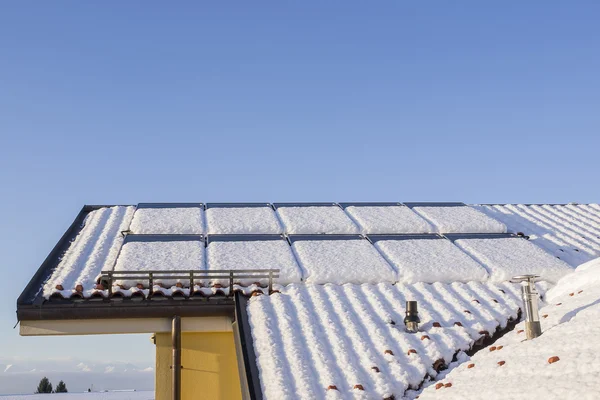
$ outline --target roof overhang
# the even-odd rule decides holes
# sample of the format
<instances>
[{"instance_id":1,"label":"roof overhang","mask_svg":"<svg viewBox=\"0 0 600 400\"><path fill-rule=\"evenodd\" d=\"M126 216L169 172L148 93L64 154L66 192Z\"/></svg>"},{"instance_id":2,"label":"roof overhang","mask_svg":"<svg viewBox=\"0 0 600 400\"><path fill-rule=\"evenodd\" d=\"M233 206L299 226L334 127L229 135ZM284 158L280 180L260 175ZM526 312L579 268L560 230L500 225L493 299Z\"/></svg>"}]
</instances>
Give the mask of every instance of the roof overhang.
<instances>
[{"instance_id":1,"label":"roof overhang","mask_svg":"<svg viewBox=\"0 0 600 400\"><path fill-rule=\"evenodd\" d=\"M75 320L62 320L20 321L20 336L51 336L74 335L117 334L162 333L171 333L172 327L172 318L125 318L121 319L97 319ZM232 321L230 317L222 316L209 316L207 317L186 317L181 319L182 325L182 332L232 332Z\"/></svg>"}]
</instances>

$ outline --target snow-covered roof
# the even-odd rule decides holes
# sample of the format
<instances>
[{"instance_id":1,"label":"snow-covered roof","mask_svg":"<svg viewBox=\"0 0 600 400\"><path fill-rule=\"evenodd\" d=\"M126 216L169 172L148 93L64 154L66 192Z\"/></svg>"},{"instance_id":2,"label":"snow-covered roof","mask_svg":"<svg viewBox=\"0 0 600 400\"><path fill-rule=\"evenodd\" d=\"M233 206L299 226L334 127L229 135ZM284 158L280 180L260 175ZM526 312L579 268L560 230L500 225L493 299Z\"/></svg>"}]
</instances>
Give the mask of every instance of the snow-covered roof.
<instances>
[{"instance_id":1,"label":"snow-covered roof","mask_svg":"<svg viewBox=\"0 0 600 400\"><path fill-rule=\"evenodd\" d=\"M517 378L519 368L504 368L521 363L533 371L548 351L565 361L565 377L594 389L596 384L575 375L578 360L560 354L593 349L574 330L590 331L579 316L595 317L600 295L590 284L600 285L600 275L589 264L572 273L577 266L600 256L600 207L596 205L485 205L402 203L360 204L343 203L297 204L199 204L92 207L84 211L30 283L21 297L35 304L103 299L103 304L112 305L112 296L147 300L154 291L168 297L177 294L179 303L208 304L235 291L251 294L247 313L263 398L393 398L414 397L430 378L454 384L439 391L427 386L420 398L457 392L456 398L469 398L468 392L489 383L489 398L505 396L499 385L526 382ZM513 326L522 306L517 285L507 283L511 276L535 272L543 277L537 287L550 303L542 308L544 336L525 344L517 332L509 332L496 343L506 343L501 351L477 353L473 358L482 365L498 365L496 357L506 353L506 363L490 372L472 373L481 366L466 367L467 355ZM129 279L116 280L107 288L100 272L132 271L138 273L151 269L190 273L189 278L162 278L155 274L153 285ZM193 275L234 269L243 271L271 269L280 270L274 287L267 289L263 280L249 278L232 281ZM421 323L419 333L407 333L403 326L405 300L417 300ZM455 367L447 377L441 370L453 361ZM566 334L578 339L577 347L563 338ZM594 357L580 356L586 366L595 362ZM206 301L192 301L197 294L210 298ZM542 371L550 377L554 363ZM147 310L160 302L148 302Z\"/></svg>"},{"instance_id":2,"label":"snow-covered roof","mask_svg":"<svg viewBox=\"0 0 600 400\"><path fill-rule=\"evenodd\" d=\"M561 279L547 294L546 305L540 309L542 335L534 340L526 340L523 323L518 324L514 330L501 338L491 346L480 351L470 358L463 354L438 381L430 383L418 399L470 399L474 398L501 399L596 399L600 391L600 355L598 351L600 326L600 258L578 267L575 273Z\"/></svg>"},{"instance_id":3,"label":"snow-covered roof","mask_svg":"<svg viewBox=\"0 0 600 400\"><path fill-rule=\"evenodd\" d=\"M379 399L402 398L406 390L419 387L427 376L435 377L443 367L451 362L458 351L469 350L477 340L507 325L510 319L515 319L520 302L516 285L470 282L472 283L395 285L390 283L333 285L293 284L270 296L255 296L249 301L248 311L264 399L327 399L368 398ZM407 333L404 328L405 300L418 300L421 329L419 333Z\"/></svg>"}]
</instances>

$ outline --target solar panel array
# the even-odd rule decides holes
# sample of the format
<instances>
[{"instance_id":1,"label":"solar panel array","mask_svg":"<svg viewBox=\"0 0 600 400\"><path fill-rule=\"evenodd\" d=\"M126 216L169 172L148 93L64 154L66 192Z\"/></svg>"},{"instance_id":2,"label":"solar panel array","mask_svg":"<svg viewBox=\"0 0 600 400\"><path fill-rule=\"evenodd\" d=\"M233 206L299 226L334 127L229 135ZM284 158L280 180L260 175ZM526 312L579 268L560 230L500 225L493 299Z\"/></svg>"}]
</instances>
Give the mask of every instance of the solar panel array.
<instances>
[{"instance_id":1,"label":"solar panel array","mask_svg":"<svg viewBox=\"0 0 600 400\"><path fill-rule=\"evenodd\" d=\"M570 267L523 239L507 233L506 225L463 203L212 203L153 204L146 203L138 205L122 233L124 240L113 240L119 254L109 264L98 261L91 266L86 266L88 278L103 271L210 271L276 269L280 270L276 283L285 285L300 282L323 284L398 282L439 282L503 280L515 271L541 273L547 264L552 272L545 278L554 281L568 271ZM45 295L76 289L63 287L62 281L83 287L84 298L94 291L91 283L82 281L66 266L67 274L56 273L45 287ZM173 287L188 288L192 285L228 287L231 282L223 279L162 279L158 274L152 283L166 288ZM129 278L114 282L123 290L148 288L148 279L133 280ZM234 282L239 285L266 284L263 280L246 279ZM512 248L516 249L508 259L497 258Z\"/></svg>"}]
</instances>

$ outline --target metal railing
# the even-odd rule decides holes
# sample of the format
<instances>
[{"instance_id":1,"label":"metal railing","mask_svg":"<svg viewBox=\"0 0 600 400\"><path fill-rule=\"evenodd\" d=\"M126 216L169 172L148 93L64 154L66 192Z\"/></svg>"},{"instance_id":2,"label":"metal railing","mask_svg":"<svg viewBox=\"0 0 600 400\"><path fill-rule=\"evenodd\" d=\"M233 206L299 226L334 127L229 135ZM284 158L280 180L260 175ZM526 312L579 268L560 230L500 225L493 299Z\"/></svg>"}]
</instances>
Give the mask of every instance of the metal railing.
<instances>
[{"instance_id":1,"label":"metal railing","mask_svg":"<svg viewBox=\"0 0 600 400\"><path fill-rule=\"evenodd\" d=\"M256 279L255 282L264 279L268 279L268 284L269 294L273 289L273 279L279 278L280 269L250 269L246 270L161 270L139 271L102 271L99 281L108 291L110 297L113 292L113 286L117 281L132 280L139 282L148 281L149 294L153 294L153 288L155 280L172 280L185 281L189 282L190 293L192 292L196 281L205 280L228 280L229 284L229 289L228 296L233 296L233 289L234 283L238 282L242 279Z\"/></svg>"}]
</instances>

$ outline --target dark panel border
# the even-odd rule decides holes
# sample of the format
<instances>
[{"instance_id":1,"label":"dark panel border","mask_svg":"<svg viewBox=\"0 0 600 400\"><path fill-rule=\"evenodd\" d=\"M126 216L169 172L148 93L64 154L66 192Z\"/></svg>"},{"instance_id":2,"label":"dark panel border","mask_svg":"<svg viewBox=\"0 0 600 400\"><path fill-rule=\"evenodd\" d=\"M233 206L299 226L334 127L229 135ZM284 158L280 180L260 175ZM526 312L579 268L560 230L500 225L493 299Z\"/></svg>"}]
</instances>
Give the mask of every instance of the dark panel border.
<instances>
[{"instance_id":1,"label":"dark panel border","mask_svg":"<svg viewBox=\"0 0 600 400\"><path fill-rule=\"evenodd\" d=\"M260 241L270 241L285 240L285 236L280 234L235 234L231 235L227 234L208 234L207 237L207 244L214 242L237 242Z\"/></svg>"},{"instance_id":2,"label":"dark panel border","mask_svg":"<svg viewBox=\"0 0 600 400\"><path fill-rule=\"evenodd\" d=\"M453 234L443 234L444 238L445 237L453 242L460 239L489 239L512 238L520 238L522 237L511 233L455 233Z\"/></svg>"},{"instance_id":3,"label":"dark panel border","mask_svg":"<svg viewBox=\"0 0 600 400\"><path fill-rule=\"evenodd\" d=\"M438 239L444 239L444 237L438 234L370 234L366 236L373 244L379 241L388 240L410 240L417 239L421 240Z\"/></svg>"},{"instance_id":4,"label":"dark panel border","mask_svg":"<svg viewBox=\"0 0 600 400\"><path fill-rule=\"evenodd\" d=\"M453 207L468 206L464 203L460 202L403 202L404 205L407 206L412 209L412 208L417 207Z\"/></svg>"}]
</instances>

